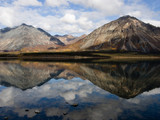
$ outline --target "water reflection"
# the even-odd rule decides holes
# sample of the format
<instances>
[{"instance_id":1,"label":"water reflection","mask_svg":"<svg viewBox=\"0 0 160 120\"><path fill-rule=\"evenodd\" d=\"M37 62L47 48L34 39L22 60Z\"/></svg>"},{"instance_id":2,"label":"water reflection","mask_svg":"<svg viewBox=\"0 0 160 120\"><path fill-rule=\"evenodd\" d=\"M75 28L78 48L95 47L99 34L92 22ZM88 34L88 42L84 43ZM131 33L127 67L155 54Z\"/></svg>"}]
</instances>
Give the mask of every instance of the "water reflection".
<instances>
[{"instance_id":1,"label":"water reflection","mask_svg":"<svg viewBox=\"0 0 160 120\"><path fill-rule=\"evenodd\" d=\"M160 96L160 73L159 75L160 67L160 62L149 62L127 63L117 63L95 64L66 63L53 63L33 62L29 62L13 61L11 62L1 62L0 65L0 112L0 119L4 119L4 116L14 120L17 119L49 119L80 120L84 119L93 120L103 119L108 120L112 119L115 120L128 119L132 120L137 119L159 119L160 115L160 102L159 104Z\"/></svg>"}]
</instances>

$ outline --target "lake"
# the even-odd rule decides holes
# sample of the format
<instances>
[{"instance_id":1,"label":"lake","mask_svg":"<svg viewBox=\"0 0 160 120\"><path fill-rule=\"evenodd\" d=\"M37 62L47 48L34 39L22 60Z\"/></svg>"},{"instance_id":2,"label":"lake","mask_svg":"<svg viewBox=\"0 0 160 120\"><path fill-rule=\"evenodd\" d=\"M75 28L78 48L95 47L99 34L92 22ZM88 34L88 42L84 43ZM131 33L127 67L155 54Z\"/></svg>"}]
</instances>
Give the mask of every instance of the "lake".
<instances>
[{"instance_id":1,"label":"lake","mask_svg":"<svg viewBox=\"0 0 160 120\"><path fill-rule=\"evenodd\" d=\"M160 118L160 62L158 61L116 62L88 63L50 62L40 62L36 61L32 62L26 61L0 61L0 120L8 119L9 120L159 120Z\"/></svg>"}]
</instances>

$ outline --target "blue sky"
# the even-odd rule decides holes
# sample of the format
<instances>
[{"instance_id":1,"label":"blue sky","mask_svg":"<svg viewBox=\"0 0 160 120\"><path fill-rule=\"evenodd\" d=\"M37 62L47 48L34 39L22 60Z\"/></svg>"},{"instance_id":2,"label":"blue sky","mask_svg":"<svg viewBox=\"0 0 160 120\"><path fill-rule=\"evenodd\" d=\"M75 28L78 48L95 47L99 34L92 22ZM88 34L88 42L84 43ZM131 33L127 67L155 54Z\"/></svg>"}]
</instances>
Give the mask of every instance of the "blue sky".
<instances>
[{"instance_id":1,"label":"blue sky","mask_svg":"<svg viewBox=\"0 0 160 120\"><path fill-rule=\"evenodd\" d=\"M56 34L69 34L78 35L87 34L104 24L107 23L124 15L129 15L137 17L139 19L144 21L144 22L152 24L156 26L160 26L160 1L158 0L102 0L0 0L0 28L7 27L13 27L24 23L35 26L35 27L39 27L47 31L53 35Z\"/></svg>"}]
</instances>

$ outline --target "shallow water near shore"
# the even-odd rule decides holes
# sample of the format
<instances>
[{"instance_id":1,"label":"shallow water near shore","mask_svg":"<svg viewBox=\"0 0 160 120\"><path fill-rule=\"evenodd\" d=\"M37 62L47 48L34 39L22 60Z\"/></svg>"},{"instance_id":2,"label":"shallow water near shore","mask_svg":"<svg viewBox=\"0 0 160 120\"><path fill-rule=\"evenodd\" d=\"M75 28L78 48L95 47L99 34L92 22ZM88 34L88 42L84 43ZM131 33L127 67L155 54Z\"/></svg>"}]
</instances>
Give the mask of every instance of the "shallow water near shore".
<instances>
[{"instance_id":1,"label":"shallow water near shore","mask_svg":"<svg viewBox=\"0 0 160 120\"><path fill-rule=\"evenodd\" d=\"M17 120L65 120L136 120L158 120L160 117L160 61L120 62L91 63L48 62L10 61L1 61L0 64L0 119Z\"/></svg>"}]
</instances>

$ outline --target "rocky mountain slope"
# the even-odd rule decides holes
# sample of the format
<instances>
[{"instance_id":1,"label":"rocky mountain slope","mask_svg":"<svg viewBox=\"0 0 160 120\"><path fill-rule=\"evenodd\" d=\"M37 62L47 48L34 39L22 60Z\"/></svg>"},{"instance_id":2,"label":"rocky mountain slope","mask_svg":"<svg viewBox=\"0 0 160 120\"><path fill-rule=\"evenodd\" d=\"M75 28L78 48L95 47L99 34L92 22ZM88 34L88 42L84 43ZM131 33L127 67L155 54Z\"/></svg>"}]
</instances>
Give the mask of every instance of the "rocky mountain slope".
<instances>
[{"instance_id":1,"label":"rocky mountain slope","mask_svg":"<svg viewBox=\"0 0 160 120\"><path fill-rule=\"evenodd\" d=\"M58 39L52 36L48 33L43 30L44 29L38 28L34 28L33 26L25 25L27 24L23 24L14 28L5 28L0 30L0 51L17 51L27 47L32 47L46 45L52 45L52 47L56 48L58 46L62 46L65 44Z\"/></svg>"},{"instance_id":2,"label":"rocky mountain slope","mask_svg":"<svg viewBox=\"0 0 160 120\"><path fill-rule=\"evenodd\" d=\"M75 51L92 50L90 51L99 50L125 51L132 52L130 51L139 52L149 53L152 52L159 52L160 50L160 28L143 22L134 17L128 16L123 16L123 17L102 26L95 30L91 33L88 35L83 35L79 37L75 37L71 35L66 35L62 36L58 35L52 36L50 34L39 28L35 28L32 26L28 26L30 25L23 24L14 28L5 28L0 30L0 51L18 51L20 50L25 52L34 51L49 51L47 50L54 51Z\"/></svg>"},{"instance_id":3,"label":"rocky mountain slope","mask_svg":"<svg viewBox=\"0 0 160 120\"><path fill-rule=\"evenodd\" d=\"M160 28L154 26L143 22L134 17L129 16L125 16L102 26L95 30L91 33L88 36L72 45L70 45L67 49L79 51L77 50L109 50L124 51L128 51L147 52L156 52L160 51Z\"/></svg>"}]
</instances>

